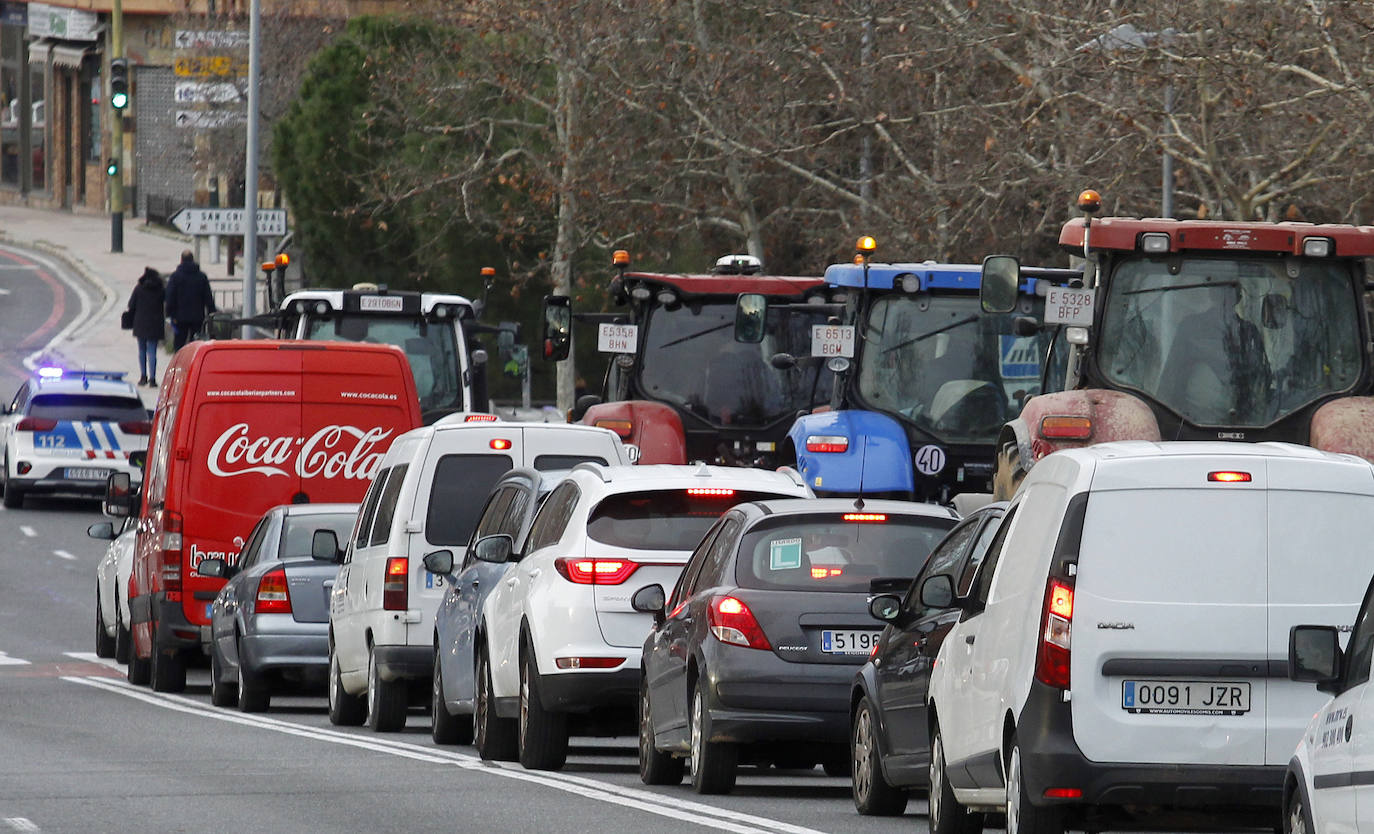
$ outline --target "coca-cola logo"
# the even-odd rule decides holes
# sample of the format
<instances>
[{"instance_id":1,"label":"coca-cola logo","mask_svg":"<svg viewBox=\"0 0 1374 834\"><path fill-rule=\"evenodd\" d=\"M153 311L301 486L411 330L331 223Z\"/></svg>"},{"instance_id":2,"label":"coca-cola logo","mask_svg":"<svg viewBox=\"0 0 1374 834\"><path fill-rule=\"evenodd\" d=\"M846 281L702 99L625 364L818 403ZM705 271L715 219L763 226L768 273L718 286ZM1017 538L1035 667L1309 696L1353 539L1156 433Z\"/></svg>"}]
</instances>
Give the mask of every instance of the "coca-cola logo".
<instances>
[{"instance_id":1,"label":"coca-cola logo","mask_svg":"<svg viewBox=\"0 0 1374 834\"><path fill-rule=\"evenodd\" d=\"M225 430L214 442L209 451L208 466L212 474L223 477L257 474L269 477L294 473L304 479L320 477L370 480L379 468L393 429L378 426L365 430L353 426L336 424L323 427L307 438L287 436L251 436L248 423L238 423Z\"/></svg>"}]
</instances>

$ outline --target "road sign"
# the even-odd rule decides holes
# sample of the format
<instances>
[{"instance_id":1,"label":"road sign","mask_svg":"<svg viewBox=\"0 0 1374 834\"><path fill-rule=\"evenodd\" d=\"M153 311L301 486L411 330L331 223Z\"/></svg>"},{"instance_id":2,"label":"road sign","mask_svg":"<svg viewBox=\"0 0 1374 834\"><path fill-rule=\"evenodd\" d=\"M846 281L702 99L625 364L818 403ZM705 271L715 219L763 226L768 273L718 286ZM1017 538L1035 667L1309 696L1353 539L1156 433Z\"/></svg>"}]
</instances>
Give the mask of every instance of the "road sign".
<instances>
[{"instance_id":1,"label":"road sign","mask_svg":"<svg viewBox=\"0 0 1374 834\"><path fill-rule=\"evenodd\" d=\"M183 233L196 236L205 235L241 236L245 233L246 209L183 208L170 218L173 225ZM287 230L286 213L285 209L257 209L256 235L266 237L283 237Z\"/></svg>"},{"instance_id":2,"label":"road sign","mask_svg":"<svg viewBox=\"0 0 1374 834\"><path fill-rule=\"evenodd\" d=\"M224 49L247 48L249 44L248 32L240 30L177 30L175 34L174 47L178 49Z\"/></svg>"},{"instance_id":3,"label":"road sign","mask_svg":"<svg viewBox=\"0 0 1374 834\"><path fill-rule=\"evenodd\" d=\"M174 87L174 101L178 104L213 103L217 104L238 102L246 99L246 95L240 91L235 83L228 81L177 81Z\"/></svg>"},{"instance_id":4,"label":"road sign","mask_svg":"<svg viewBox=\"0 0 1374 834\"><path fill-rule=\"evenodd\" d=\"M246 112L231 110L179 110L175 112L174 121L177 127L188 128L218 128L244 123L246 119Z\"/></svg>"},{"instance_id":5,"label":"road sign","mask_svg":"<svg viewBox=\"0 0 1374 834\"><path fill-rule=\"evenodd\" d=\"M224 56L177 56L173 63L174 74L179 77L197 77L201 78L247 76L249 62L243 58Z\"/></svg>"}]
</instances>

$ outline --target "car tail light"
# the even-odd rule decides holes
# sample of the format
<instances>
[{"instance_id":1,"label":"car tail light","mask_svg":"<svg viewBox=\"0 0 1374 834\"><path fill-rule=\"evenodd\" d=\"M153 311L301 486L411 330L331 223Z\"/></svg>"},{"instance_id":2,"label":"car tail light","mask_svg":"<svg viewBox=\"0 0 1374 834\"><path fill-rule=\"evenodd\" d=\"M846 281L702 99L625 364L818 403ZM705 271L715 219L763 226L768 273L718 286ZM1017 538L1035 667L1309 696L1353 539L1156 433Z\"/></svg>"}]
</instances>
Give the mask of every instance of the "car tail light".
<instances>
[{"instance_id":1,"label":"car tail light","mask_svg":"<svg viewBox=\"0 0 1374 834\"><path fill-rule=\"evenodd\" d=\"M701 497L732 497L736 494L736 490L729 488L714 488L701 487L697 488L689 488L685 490L686 494Z\"/></svg>"},{"instance_id":2,"label":"car tail light","mask_svg":"<svg viewBox=\"0 0 1374 834\"><path fill-rule=\"evenodd\" d=\"M151 431L151 421L124 421L118 423L120 431L126 434L133 435L149 435Z\"/></svg>"},{"instance_id":3,"label":"car tail light","mask_svg":"<svg viewBox=\"0 0 1374 834\"><path fill-rule=\"evenodd\" d=\"M259 581L255 602L255 608L258 613L291 613L292 609L285 570L280 568L264 574Z\"/></svg>"},{"instance_id":4,"label":"car tail light","mask_svg":"<svg viewBox=\"0 0 1374 834\"><path fill-rule=\"evenodd\" d=\"M58 420L53 419L49 419L29 417L25 417L18 422L15 427L15 431L28 431L43 432L50 431L56 428Z\"/></svg>"},{"instance_id":5,"label":"car tail light","mask_svg":"<svg viewBox=\"0 0 1374 834\"><path fill-rule=\"evenodd\" d=\"M163 527L161 547L161 576L165 591L180 591L182 576L183 526L182 515L174 512L165 512L163 516Z\"/></svg>"},{"instance_id":6,"label":"car tail light","mask_svg":"<svg viewBox=\"0 0 1374 834\"><path fill-rule=\"evenodd\" d=\"M1042 418L1040 425L1040 435L1046 439L1081 440L1091 439L1093 432L1092 419L1084 416L1050 415Z\"/></svg>"},{"instance_id":7,"label":"car tail light","mask_svg":"<svg viewBox=\"0 0 1374 834\"><path fill-rule=\"evenodd\" d=\"M1046 789L1043 794L1044 798L1059 799L1081 799L1083 794L1081 789L1074 788L1052 787Z\"/></svg>"},{"instance_id":8,"label":"car tail light","mask_svg":"<svg viewBox=\"0 0 1374 834\"><path fill-rule=\"evenodd\" d=\"M887 520L887 515L882 513L844 513L841 518L846 522L865 523L885 523Z\"/></svg>"},{"instance_id":9,"label":"car tail light","mask_svg":"<svg viewBox=\"0 0 1374 834\"><path fill-rule=\"evenodd\" d=\"M1235 483L1249 483L1252 479L1250 473L1238 471L1214 471L1208 473L1208 482Z\"/></svg>"},{"instance_id":10,"label":"car tail light","mask_svg":"<svg viewBox=\"0 0 1374 834\"><path fill-rule=\"evenodd\" d=\"M813 453L843 453L847 451L849 443L848 438L843 436L807 436L805 444L806 451Z\"/></svg>"},{"instance_id":11,"label":"car tail light","mask_svg":"<svg viewBox=\"0 0 1374 834\"><path fill-rule=\"evenodd\" d=\"M708 609L708 620L711 632L719 640L724 643L762 650L770 650L771 646L754 616L748 607L743 601L731 596L721 596L713 599Z\"/></svg>"},{"instance_id":12,"label":"car tail light","mask_svg":"<svg viewBox=\"0 0 1374 834\"><path fill-rule=\"evenodd\" d=\"M383 609L388 610L406 610L408 606L408 557L389 557L386 562L383 586Z\"/></svg>"},{"instance_id":13,"label":"car tail light","mask_svg":"<svg viewBox=\"0 0 1374 834\"><path fill-rule=\"evenodd\" d=\"M464 422L494 422L498 419L496 415L492 414L469 414L464 417Z\"/></svg>"},{"instance_id":14,"label":"car tail light","mask_svg":"<svg viewBox=\"0 0 1374 834\"><path fill-rule=\"evenodd\" d=\"M494 450L509 450L512 446L512 442L508 439L497 438L489 441L490 448Z\"/></svg>"},{"instance_id":15,"label":"car tail light","mask_svg":"<svg viewBox=\"0 0 1374 834\"><path fill-rule=\"evenodd\" d=\"M594 426L608 429L614 432L623 439L627 439L632 435L633 425L630 420L621 420L601 419L594 422Z\"/></svg>"},{"instance_id":16,"label":"car tail light","mask_svg":"<svg viewBox=\"0 0 1374 834\"><path fill-rule=\"evenodd\" d=\"M639 563L626 559L610 559L561 557L554 560L555 569L566 579L576 584L617 585L624 583L639 567Z\"/></svg>"},{"instance_id":17,"label":"car tail light","mask_svg":"<svg viewBox=\"0 0 1374 834\"><path fill-rule=\"evenodd\" d=\"M1046 685L1061 689L1068 689L1070 681L1070 662L1071 632L1074 594L1073 586L1058 578L1051 578L1048 584L1043 611L1041 636L1036 662L1035 678Z\"/></svg>"},{"instance_id":18,"label":"car tail light","mask_svg":"<svg viewBox=\"0 0 1374 834\"><path fill-rule=\"evenodd\" d=\"M555 657L556 666L561 669L605 669L616 668L625 662L625 658L613 657Z\"/></svg>"}]
</instances>

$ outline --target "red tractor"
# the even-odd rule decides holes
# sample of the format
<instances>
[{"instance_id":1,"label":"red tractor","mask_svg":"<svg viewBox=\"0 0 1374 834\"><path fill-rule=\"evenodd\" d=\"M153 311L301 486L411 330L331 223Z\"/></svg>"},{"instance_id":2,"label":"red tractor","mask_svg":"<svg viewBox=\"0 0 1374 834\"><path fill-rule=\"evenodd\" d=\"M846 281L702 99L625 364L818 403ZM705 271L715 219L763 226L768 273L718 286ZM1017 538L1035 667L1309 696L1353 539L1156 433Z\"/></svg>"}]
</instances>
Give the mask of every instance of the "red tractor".
<instances>
[{"instance_id":1,"label":"red tractor","mask_svg":"<svg viewBox=\"0 0 1374 834\"><path fill-rule=\"evenodd\" d=\"M814 324L823 324L836 309L821 278L762 275L759 259L744 255L723 256L709 274L671 274L628 271L629 255L621 249L614 255L615 272L608 291L619 312L574 314L567 296L549 296L544 301L544 357L556 361L569 356L573 319L596 324L599 351L610 356L602 393L581 397L571 418L611 429L639 449L639 463L682 463L699 460L717 464L772 467L787 462L778 456L795 417L829 401L833 379L822 363L773 364L775 355L804 353ZM737 341L737 298L744 293L765 295L768 307L739 313L744 329L757 329L761 338L751 342Z\"/></svg>"},{"instance_id":2,"label":"red tractor","mask_svg":"<svg viewBox=\"0 0 1374 834\"><path fill-rule=\"evenodd\" d=\"M1374 226L1092 217L1101 208L1098 193L1085 190L1078 200L1084 216L1064 224L1060 247L1085 259L1081 277L1047 287L1044 324L1058 329L1051 351L1067 350L1067 372L1061 387L1048 384L1000 432L994 494L1008 498L1032 464L1054 450L1116 440L1173 440L1286 441L1374 459L1374 366L1365 294L1371 287L1364 260L1374 255ZM1021 267L1014 257L998 255L985 259L981 295L985 312L1007 312L1014 306Z\"/></svg>"}]
</instances>

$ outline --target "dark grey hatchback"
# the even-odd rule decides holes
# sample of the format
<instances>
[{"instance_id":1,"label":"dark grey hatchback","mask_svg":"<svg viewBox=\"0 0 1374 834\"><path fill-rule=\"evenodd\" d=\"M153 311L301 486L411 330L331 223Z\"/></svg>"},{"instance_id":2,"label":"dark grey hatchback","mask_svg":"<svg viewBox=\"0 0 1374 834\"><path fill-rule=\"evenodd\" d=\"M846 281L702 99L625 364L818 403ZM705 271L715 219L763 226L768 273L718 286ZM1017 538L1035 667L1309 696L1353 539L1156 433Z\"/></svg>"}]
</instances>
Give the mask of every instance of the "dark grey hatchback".
<instances>
[{"instance_id":1,"label":"dark grey hatchback","mask_svg":"<svg viewBox=\"0 0 1374 834\"><path fill-rule=\"evenodd\" d=\"M725 513L699 543L670 596L657 584L638 589L632 597L633 608L654 613L656 624L643 646L639 744L640 778L647 784L679 783L689 759L693 788L700 793L724 793L733 789L737 766L741 762L808 769L820 762L832 776L849 774L848 709L853 674L875 648L880 629L868 612L868 595L874 588L905 587L958 517L951 511L935 505L892 501L855 502L848 499L794 499L742 504Z\"/></svg>"}]
</instances>

